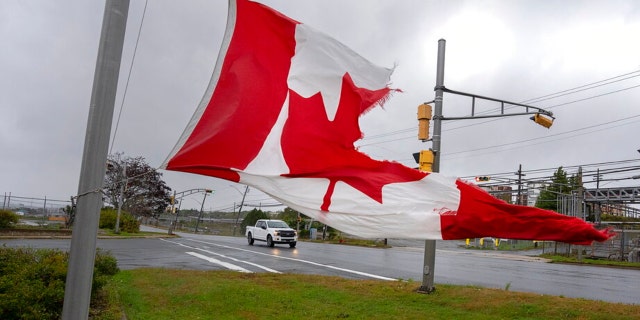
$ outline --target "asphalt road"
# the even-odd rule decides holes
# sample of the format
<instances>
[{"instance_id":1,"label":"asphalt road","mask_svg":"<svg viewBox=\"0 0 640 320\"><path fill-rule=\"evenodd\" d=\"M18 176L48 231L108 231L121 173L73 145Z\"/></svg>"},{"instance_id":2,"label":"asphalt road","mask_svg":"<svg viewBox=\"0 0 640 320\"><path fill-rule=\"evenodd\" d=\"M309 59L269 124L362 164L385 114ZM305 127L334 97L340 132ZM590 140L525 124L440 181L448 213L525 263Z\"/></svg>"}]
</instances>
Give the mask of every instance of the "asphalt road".
<instances>
[{"instance_id":1,"label":"asphalt road","mask_svg":"<svg viewBox=\"0 0 640 320\"><path fill-rule=\"evenodd\" d=\"M228 269L244 272L296 273L328 275L359 279L404 280L415 280L417 288L422 279L423 249L420 242L399 241L393 248L383 249L301 242L294 250L283 244L271 248L260 242L250 247L244 238L186 234L180 234L181 238L121 239L98 239L98 247L112 252L117 259L121 269L130 269L144 267L157 267L202 270L215 270ZM459 248L457 242L443 241L438 243L435 272L436 289L439 283L470 285L511 290L625 303L640 304L640 271L636 270L546 263L540 259L521 255L482 251L472 251ZM68 249L70 244L69 239L1 239L0 245Z\"/></svg>"}]
</instances>

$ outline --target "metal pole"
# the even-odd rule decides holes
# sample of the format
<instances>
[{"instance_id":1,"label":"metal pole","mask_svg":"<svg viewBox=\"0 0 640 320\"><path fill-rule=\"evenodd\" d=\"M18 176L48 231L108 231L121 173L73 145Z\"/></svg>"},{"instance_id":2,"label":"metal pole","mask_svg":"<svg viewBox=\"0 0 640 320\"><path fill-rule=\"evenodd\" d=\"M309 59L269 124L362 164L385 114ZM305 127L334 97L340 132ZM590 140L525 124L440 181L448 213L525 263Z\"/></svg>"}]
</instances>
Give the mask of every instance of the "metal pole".
<instances>
[{"instance_id":1,"label":"metal pole","mask_svg":"<svg viewBox=\"0 0 640 320\"><path fill-rule=\"evenodd\" d=\"M99 215L102 204L102 191L114 106L129 5L129 0L108 0L106 1L93 85L79 182L76 221L72 235L70 254L62 313L62 319L67 320L87 319L89 311Z\"/></svg>"},{"instance_id":2,"label":"metal pole","mask_svg":"<svg viewBox=\"0 0 640 320\"><path fill-rule=\"evenodd\" d=\"M432 147L434 154L434 161L432 168L432 172L439 172L441 148L441 131L443 95L444 70L445 54L446 40L440 39L438 42L438 49L437 68L435 94L435 107L433 119L433 125ZM425 240L424 263L422 285L417 291L427 293L435 291L434 281L436 242L435 240Z\"/></svg>"}]
</instances>

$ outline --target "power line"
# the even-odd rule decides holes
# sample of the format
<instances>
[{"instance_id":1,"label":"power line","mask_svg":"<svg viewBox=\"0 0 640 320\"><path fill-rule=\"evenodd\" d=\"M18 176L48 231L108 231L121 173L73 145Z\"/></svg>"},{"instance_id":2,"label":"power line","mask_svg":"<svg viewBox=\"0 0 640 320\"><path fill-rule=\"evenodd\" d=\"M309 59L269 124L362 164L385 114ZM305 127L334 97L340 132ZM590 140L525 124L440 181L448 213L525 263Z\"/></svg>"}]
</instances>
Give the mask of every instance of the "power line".
<instances>
[{"instance_id":1,"label":"power line","mask_svg":"<svg viewBox=\"0 0 640 320\"><path fill-rule=\"evenodd\" d=\"M597 163L585 164L561 166L566 172L570 169L576 170L581 167L583 168L588 167L601 167L633 163L635 162L640 163L640 159L631 159L627 160L623 160L603 162ZM470 179L476 176L485 176L498 177L507 175L512 176L515 174L511 171L507 172L497 173L489 173L491 174L484 173L476 175L468 176L461 176L460 179ZM523 170L523 172L529 175L532 175L536 173L555 172L559 167L552 167L550 168L543 168L539 169Z\"/></svg>"},{"instance_id":2,"label":"power line","mask_svg":"<svg viewBox=\"0 0 640 320\"><path fill-rule=\"evenodd\" d=\"M633 116L606 122L590 126L549 135L542 137L537 138L533 138L512 142L498 145L488 146L470 150L460 151L443 154L443 156L447 156L464 153L490 149L523 143L533 141L555 137L594 128L635 118L640 117L640 114ZM597 131L605 130L611 128L606 128ZM546 143L548 142L540 142L535 144ZM575 136L565 137L567 138L576 137ZM562 140L560 139L555 139L553 141ZM638 121L633 122L627 124L629 124L637 122ZM588 132L591 133L598 131Z\"/></svg>"},{"instance_id":3,"label":"power line","mask_svg":"<svg viewBox=\"0 0 640 320\"><path fill-rule=\"evenodd\" d=\"M136 55L142 29L147 8L148 0L145 0L145 3L142 15L134 48L131 62L129 67L127 79L124 87L124 91L115 126L113 136L111 140L111 146L109 149L109 154L111 154L116 139L120 121L122 115L124 103L127 95L129 84Z\"/></svg>"}]
</instances>

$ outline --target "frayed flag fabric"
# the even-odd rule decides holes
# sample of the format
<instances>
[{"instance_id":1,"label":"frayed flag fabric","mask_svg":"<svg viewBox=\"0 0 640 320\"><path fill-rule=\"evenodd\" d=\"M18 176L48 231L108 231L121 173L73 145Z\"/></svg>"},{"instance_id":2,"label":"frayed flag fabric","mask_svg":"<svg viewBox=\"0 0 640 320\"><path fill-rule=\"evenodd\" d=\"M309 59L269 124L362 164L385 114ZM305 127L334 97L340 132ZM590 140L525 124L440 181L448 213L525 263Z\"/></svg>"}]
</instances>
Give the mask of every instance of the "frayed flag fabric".
<instances>
[{"instance_id":1,"label":"frayed flag fabric","mask_svg":"<svg viewBox=\"0 0 640 320\"><path fill-rule=\"evenodd\" d=\"M483 237L518 239L551 240L580 244L606 240L611 236L607 230L599 231L589 224L579 219L536 208L512 205L493 197L476 186L441 174L420 172L396 162L375 160L354 148L354 142L362 137L358 122L359 117L369 109L382 104L395 90L388 87L393 69L376 66L334 39L261 4L245 0L231 0L225 36L210 83L202 100L183 134L163 165L165 169L211 176L253 186L294 209L344 232L364 237L430 239L457 239Z\"/></svg>"}]
</instances>

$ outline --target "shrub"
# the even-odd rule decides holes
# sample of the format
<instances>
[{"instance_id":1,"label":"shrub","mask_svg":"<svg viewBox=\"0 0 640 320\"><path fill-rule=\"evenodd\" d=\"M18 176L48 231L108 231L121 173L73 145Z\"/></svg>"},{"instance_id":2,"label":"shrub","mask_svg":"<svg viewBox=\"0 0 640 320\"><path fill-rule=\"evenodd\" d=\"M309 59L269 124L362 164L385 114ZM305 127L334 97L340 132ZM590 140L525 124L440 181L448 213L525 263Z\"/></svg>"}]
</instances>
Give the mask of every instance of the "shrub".
<instances>
[{"instance_id":1,"label":"shrub","mask_svg":"<svg viewBox=\"0 0 640 320\"><path fill-rule=\"evenodd\" d=\"M132 233L136 233L139 232L140 223L131 215L125 211L121 211L120 222L120 231ZM115 229L115 227L117 216L117 210L110 208L105 208L101 210L99 225L100 228L107 229Z\"/></svg>"},{"instance_id":2,"label":"shrub","mask_svg":"<svg viewBox=\"0 0 640 320\"><path fill-rule=\"evenodd\" d=\"M0 319L59 319L62 312L66 275L68 264L68 253L59 250L24 248L14 248L0 247ZM96 255L96 261L93 274L92 303L96 296L95 292L99 290L106 284L108 277L118 272L116 260L109 254L99 250Z\"/></svg>"},{"instance_id":3,"label":"shrub","mask_svg":"<svg viewBox=\"0 0 640 320\"><path fill-rule=\"evenodd\" d=\"M13 227L13 225L17 224L19 220L19 216L13 212L9 210L0 210L0 229L9 228Z\"/></svg>"}]
</instances>

